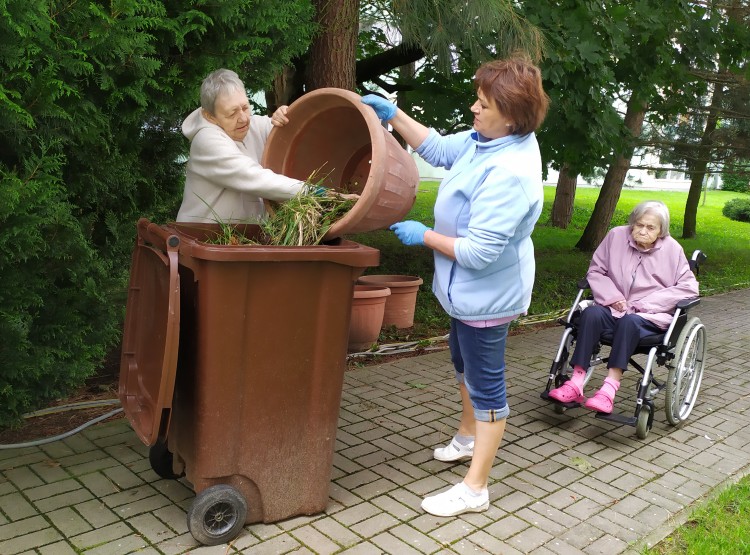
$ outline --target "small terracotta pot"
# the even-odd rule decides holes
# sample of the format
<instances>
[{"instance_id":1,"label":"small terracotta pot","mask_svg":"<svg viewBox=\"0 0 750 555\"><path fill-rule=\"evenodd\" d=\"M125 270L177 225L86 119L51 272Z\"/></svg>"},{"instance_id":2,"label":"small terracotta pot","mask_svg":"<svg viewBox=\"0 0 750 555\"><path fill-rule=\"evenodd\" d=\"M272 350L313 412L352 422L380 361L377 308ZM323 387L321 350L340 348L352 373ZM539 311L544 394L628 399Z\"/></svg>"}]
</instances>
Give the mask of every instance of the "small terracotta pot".
<instances>
[{"instance_id":1,"label":"small terracotta pot","mask_svg":"<svg viewBox=\"0 0 750 555\"><path fill-rule=\"evenodd\" d=\"M382 325L386 300L391 294L389 287L362 285L355 285L353 296L351 314L348 348L349 352L359 351L368 349L377 341Z\"/></svg>"},{"instance_id":2,"label":"small terracotta pot","mask_svg":"<svg viewBox=\"0 0 750 555\"><path fill-rule=\"evenodd\" d=\"M291 104L288 111L289 123L279 128L273 128L267 140L262 161L263 166L277 173L301 180L307 180L314 175L323 179L322 185L333 188L341 192L358 193L360 197L350 211L333 225L324 238L328 240L347 234L383 229L400 220L409 212L415 200L419 177L415 161L382 125L372 108L362 103L360 95L347 90L335 88L321 88L307 93Z\"/></svg>"},{"instance_id":3,"label":"small terracotta pot","mask_svg":"<svg viewBox=\"0 0 750 555\"><path fill-rule=\"evenodd\" d=\"M417 276L397 275L368 275L359 277L357 284L388 287L391 291L391 295L386 299L384 316L382 324L383 328L392 324L397 328L407 328L413 326L418 287L423 283L423 279Z\"/></svg>"}]
</instances>

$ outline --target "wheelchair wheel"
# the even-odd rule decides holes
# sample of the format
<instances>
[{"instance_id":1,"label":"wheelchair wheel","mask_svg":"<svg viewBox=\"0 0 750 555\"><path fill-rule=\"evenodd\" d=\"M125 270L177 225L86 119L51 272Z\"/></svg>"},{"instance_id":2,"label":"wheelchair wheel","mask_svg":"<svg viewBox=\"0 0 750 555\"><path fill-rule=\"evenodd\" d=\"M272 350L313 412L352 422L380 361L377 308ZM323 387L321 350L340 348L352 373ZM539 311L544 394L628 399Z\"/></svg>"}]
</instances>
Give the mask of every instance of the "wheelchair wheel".
<instances>
[{"instance_id":1,"label":"wheelchair wheel","mask_svg":"<svg viewBox=\"0 0 750 555\"><path fill-rule=\"evenodd\" d=\"M676 426L687 419L695 404L702 379L706 348L706 335L705 328L698 317L692 317L688 321L681 332L675 346L675 357L671 362L666 387L666 416L669 423Z\"/></svg>"},{"instance_id":2,"label":"wheelchair wheel","mask_svg":"<svg viewBox=\"0 0 750 555\"><path fill-rule=\"evenodd\" d=\"M555 377L554 384L555 388L562 386L570 378L564 373L558 373ZM566 408L562 405L557 403L553 403L553 409L556 414L561 415L566 412ZM567 360L568 356L567 350L564 352L564 356L561 360L561 368Z\"/></svg>"},{"instance_id":3,"label":"wheelchair wheel","mask_svg":"<svg viewBox=\"0 0 750 555\"><path fill-rule=\"evenodd\" d=\"M569 368L567 364L574 342L573 336L566 329L566 334L561 343L557 360L553 362L552 371L555 375L554 384L556 388L560 386L569 379L568 372Z\"/></svg>"},{"instance_id":4,"label":"wheelchair wheel","mask_svg":"<svg viewBox=\"0 0 750 555\"><path fill-rule=\"evenodd\" d=\"M653 410L651 406L644 404L639 414L636 424L636 434L639 439L646 439L650 430L649 424L649 420Z\"/></svg>"}]
</instances>

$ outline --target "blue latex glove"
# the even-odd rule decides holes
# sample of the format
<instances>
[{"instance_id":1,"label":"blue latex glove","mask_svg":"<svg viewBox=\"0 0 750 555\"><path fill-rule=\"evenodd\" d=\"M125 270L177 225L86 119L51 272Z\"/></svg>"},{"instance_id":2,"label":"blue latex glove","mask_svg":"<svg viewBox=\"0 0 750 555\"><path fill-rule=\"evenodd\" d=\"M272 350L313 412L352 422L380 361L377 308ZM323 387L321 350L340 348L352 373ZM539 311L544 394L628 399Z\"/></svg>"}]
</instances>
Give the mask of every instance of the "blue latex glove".
<instances>
[{"instance_id":1,"label":"blue latex glove","mask_svg":"<svg viewBox=\"0 0 750 555\"><path fill-rule=\"evenodd\" d=\"M390 230L394 231L399 240L405 245L410 246L415 246L424 245L424 236L426 231L432 229L419 222L409 220L396 223L390 226Z\"/></svg>"},{"instance_id":2,"label":"blue latex glove","mask_svg":"<svg viewBox=\"0 0 750 555\"><path fill-rule=\"evenodd\" d=\"M361 101L365 104L372 107L375 111L379 119L383 121L388 121L396 115L397 107L389 101L377 95L369 94L361 98Z\"/></svg>"}]
</instances>

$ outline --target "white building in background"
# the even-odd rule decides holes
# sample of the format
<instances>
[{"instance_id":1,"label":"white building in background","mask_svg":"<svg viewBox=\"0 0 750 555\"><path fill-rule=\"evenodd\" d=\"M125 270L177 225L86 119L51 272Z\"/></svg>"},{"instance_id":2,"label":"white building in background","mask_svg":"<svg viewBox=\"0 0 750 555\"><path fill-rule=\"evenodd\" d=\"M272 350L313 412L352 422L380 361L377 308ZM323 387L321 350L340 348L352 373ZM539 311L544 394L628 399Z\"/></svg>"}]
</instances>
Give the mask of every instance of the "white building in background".
<instances>
[{"instance_id":1,"label":"white building in background","mask_svg":"<svg viewBox=\"0 0 750 555\"><path fill-rule=\"evenodd\" d=\"M656 178L655 172L639 169L631 169L627 174L625 186L636 189L653 190L666 190L689 191L690 181L683 172L668 171L663 178ZM446 172L443 168L434 168L422 160L416 153L411 152L416 163L421 180L432 181L440 181L444 176ZM578 186L601 186L604 177L587 181L579 175ZM544 185L556 185L559 173L549 167L547 177ZM642 159L633 158L634 165L648 165L647 161ZM717 187L714 182L713 188ZM654 166L658 164L651 162Z\"/></svg>"},{"instance_id":2,"label":"white building in background","mask_svg":"<svg viewBox=\"0 0 750 555\"><path fill-rule=\"evenodd\" d=\"M427 181L440 181L446 175L446 170L442 168L436 168L427 163L417 154L413 150L409 149L412 157L415 161L419 174L420 180Z\"/></svg>"},{"instance_id":3,"label":"white building in background","mask_svg":"<svg viewBox=\"0 0 750 555\"><path fill-rule=\"evenodd\" d=\"M683 172L668 171L664 177L657 178L654 174L646 170L638 169L630 169L626 177L625 186L627 188L646 190L663 190L688 191L690 186L690 180ZM603 176L598 178L591 179L587 181L583 177L579 176L577 184L580 186L601 186L603 181ZM558 173L556 170L549 168L547 177L544 181L545 185L556 185L558 177ZM716 182L711 186L716 189ZM719 178L713 176L714 180Z\"/></svg>"}]
</instances>

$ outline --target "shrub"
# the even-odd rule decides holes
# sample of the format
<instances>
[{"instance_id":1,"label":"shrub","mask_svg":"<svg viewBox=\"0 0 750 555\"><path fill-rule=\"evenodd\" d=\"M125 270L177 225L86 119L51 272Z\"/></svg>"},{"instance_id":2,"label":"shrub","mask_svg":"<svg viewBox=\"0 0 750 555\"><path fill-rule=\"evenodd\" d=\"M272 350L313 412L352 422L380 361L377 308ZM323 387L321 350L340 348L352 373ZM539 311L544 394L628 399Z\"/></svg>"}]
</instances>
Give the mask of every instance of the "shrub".
<instances>
[{"instance_id":1,"label":"shrub","mask_svg":"<svg viewBox=\"0 0 750 555\"><path fill-rule=\"evenodd\" d=\"M743 175L737 174L726 174L722 176L722 190L728 191L745 193L750 192L750 179L747 174Z\"/></svg>"},{"instance_id":2,"label":"shrub","mask_svg":"<svg viewBox=\"0 0 750 555\"><path fill-rule=\"evenodd\" d=\"M750 222L750 198L734 198L727 202L724 206L722 210L723 215L735 221Z\"/></svg>"},{"instance_id":3,"label":"shrub","mask_svg":"<svg viewBox=\"0 0 750 555\"><path fill-rule=\"evenodd\" d=\"M197 106L199 84L208 72L223 66L237 69L250 90L260 90L292 57L307 51L313 8L308 0L283 0L215 2L130 0L57 3L40 0L9 0L0 4L0 71L0 234L0 427L18 422L22 414L68 392L93 374L106 353L117 342L127 295L127 273L135 236L135 223L141 215L160 222L175 217L182 192L183 166L175 161L184 159L187 142L180 132L180 121Z\"/></svg>"},{"instance_id":4,"label":"shrub","mask_svg":"<svg viewBox=\"0 0 750 555\"><path fill-rule=\"evenodd\" d=\"M111 268L90 245L73 213L75 209L65 198L58 179L61 158L44 151L18 175L0 168L0 249L4 253L0 260L0 397L0 425L5 426L15 423L21 414L65 393L92 374L117 335L120 310L102 293L110 289L113 281Z\"/></svg>"}]
</instances>

